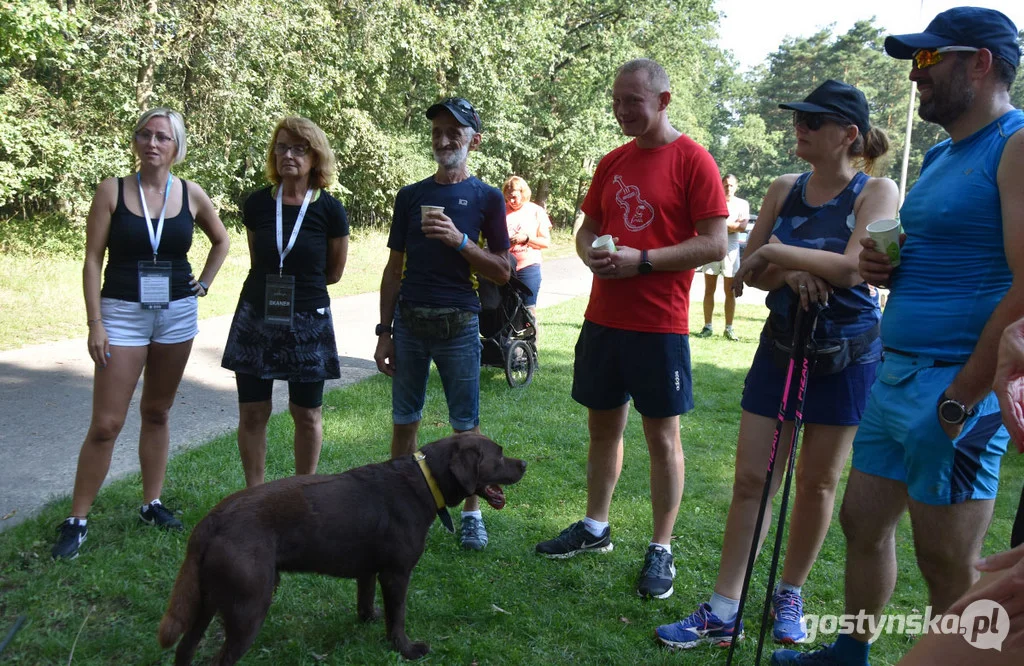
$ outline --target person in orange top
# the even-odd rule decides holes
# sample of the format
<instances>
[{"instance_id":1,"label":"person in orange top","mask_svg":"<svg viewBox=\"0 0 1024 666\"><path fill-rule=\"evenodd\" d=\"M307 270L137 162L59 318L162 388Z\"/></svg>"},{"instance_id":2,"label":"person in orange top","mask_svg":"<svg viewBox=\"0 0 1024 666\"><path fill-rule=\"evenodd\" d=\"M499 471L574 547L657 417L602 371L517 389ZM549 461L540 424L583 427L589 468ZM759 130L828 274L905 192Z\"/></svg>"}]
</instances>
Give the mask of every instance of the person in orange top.
<instances>
[{"instance_id":1,"label":"person in orange top","mask_svg":"<svg viewBox=\"0 0 1024 666\"><path fill-rule=\"evenodd\" d=\"M524 297L524 303L531 313L535 314L537 299L541 282L541 250L549 248L551 223L546 211L540 206L531 202L531 191L526 181L518 176L512 176L505 183L502 190L506 203L506 218L511 247L510 251L516 260L516 276L532 291L530 295Z\"/></svg>"}]
</instances>

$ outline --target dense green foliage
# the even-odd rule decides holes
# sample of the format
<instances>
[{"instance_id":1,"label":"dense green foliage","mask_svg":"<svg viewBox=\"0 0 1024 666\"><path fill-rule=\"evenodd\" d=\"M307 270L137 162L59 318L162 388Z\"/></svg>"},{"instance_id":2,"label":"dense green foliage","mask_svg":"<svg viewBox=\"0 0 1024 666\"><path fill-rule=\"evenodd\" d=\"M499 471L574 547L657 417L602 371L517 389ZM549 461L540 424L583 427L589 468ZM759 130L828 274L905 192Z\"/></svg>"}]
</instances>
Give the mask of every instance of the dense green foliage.
<instances>
[{"instance_id":1,"label":"dense green foliage","mask_svg":"<svg viewBox=\"0 0 1024 666\"><path fill-rule=\"evenodd\" d=\"M704 64L719 57L711 44L717 19L709 0L490 0L316 0L299 4L260 0L145 0L3 0L0 9L0 217L58 216L81 224L94 186L102 177L131 170L128 135L140 110L160 104L183 111L189 131L189 156L178 171L200 183L229 217L245 192L261 184L267 138L277 118L290 113L305 115L326 129L340 162L339 188L357 224L386 224L394 194L400 186L423 177L432 171L424 109L439 97L457 93L475 102L484 120L485 144L472 165L488 182L499 183L514 171L526 177L558 221L571 220L595 159L619 141L606 94L616 65L634 56L651 55L664 61L676 79L676 123L702 140L710 141L708 118L716 108Z\"/></svg>"},{"instance_id":2,"label":"dense green foliage","mask_svg":"<svg viewBox=\"0 0 1024 666\"><path fill-rule=\"evenodd\" d=\"M484 144L471 164L485 180L499 185L512 172L525 176L558 225L572 222L597 159L622 140L610 112L609 91L615 67L632 57L649 56L662 61L673 80L672 123L709 148L723 168L740 176L742 194L757 205L772 177L804 168L794 155L789 113L778 111L777 102L800 99L827 77L838 78L862 87L872 104L872 120L888 132L893 142L888 174L898 180L909 93L908 64L884 56L882 30L867 19L841 35L827 28L807 38L788 39L753 72L740 75L732 55L715 46L719 19L712 0L316 0L300 3L253 0L0 0L0 220L15 221L0 228L0 251L21 252L24 237L38 237L42 255L66 245L62 238L79 237L94 186L104 177L132 170L127 136L141 109L163 104L183 111L189 131L189 155L178 171L202 184L229 220L246 193L262 183L266 144L273 125L284 114L307 115L327 130L340 165L338 189L357 225L380 227L389 221L394 192L432 171L424 109L443 95L460 94L477 104L484 122ZM914 129L909 178L912 184L925 150L943 136L941 128L917 120ZM1018 84L1014 97L1019 107L1024 94Z\"/></svg>"}]
</instances>

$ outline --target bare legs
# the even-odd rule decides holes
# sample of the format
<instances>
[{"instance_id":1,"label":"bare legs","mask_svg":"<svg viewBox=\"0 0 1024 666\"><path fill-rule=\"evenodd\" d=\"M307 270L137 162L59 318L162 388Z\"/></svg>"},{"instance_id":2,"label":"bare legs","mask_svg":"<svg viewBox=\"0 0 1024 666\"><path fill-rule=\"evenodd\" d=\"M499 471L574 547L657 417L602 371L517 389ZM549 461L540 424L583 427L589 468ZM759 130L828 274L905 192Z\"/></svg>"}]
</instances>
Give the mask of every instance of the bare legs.
<instances>
[{"instance_id":1,"label":"bare legs","mask_svg":"<svg viewBox=\"0 0 1024 666\"><path fill-rule=\"evenodd\" d=\"M267 440L267 427L272 411L272 402L268 401L239 403L239 419L238 442L247 488L264 483ZM322 424L322 407L306 408L289 402L289 409L295 425L294 450L296 474L312 474L316 472L323 439Z\"/></svg>"},{"instance_id":2,"label":"bare legs","mask_svg":"<svg viewBox=\"0 0 1024 666\"><path fill-rule=\"evenodd\" d=\"M834 505L836 487L857 429L853 426L830 426L807 424L796 467L796 489L782 580L798 587L805 582L829 527ZM715 591L722 596L734 599L739 598L765 479L766 467L776 420L742 411L733 496L728 515ZM788 445L791 439L793 423L789 422L784 425L771 486L771 497L775 494L781 484L788 457ZM772 515L768 509L761 530L761 546L769 530Z\"/></svg>"},{"instance_id":3,"label":"bare legs","mask_svg":"<svg viewBox=\"0 0 1024 666\"><path fill-rule=\"evenodd\" d=\"M165 474L169 441L168 416L192 346L191 341L169 345L155 343L141 347L111 347L111 356L106 367L97 367L94 376L93 405L92 419L80 452L73 495L71 515L82 518L86 516L108 472L114 444L123 426L135 387L145 367L145 377L140 404L141 420L139 456L143 480L143 493L146 503L160 496Z\"/></svg>"},{"instance_id":4,"label":"bare legs","mask_svg":"<svg viewBox=\"0 0 1024 666\"><path fill-rule=\"evenodd\" d=\"M643 427L650 457L651 496L653 519L653 542L669 544L683 491L685 467L679 432L679 416L664 418L643 417ZM622 438L629 410L629 403L618 408L609 410L588 410L588 427L590 435L587 469L587 517L601 522L607 522L613 493L622 468L623 453Z\"/></svg>"}]
</instances>

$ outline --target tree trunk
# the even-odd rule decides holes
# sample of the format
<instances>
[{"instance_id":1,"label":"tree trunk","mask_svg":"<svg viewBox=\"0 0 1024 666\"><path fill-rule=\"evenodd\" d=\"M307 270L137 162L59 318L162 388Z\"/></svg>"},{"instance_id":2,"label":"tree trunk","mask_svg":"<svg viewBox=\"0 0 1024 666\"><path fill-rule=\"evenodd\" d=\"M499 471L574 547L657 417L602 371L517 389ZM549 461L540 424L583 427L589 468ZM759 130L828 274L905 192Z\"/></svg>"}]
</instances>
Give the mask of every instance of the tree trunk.
<instances>
[{"instance_id":1,"label":"tree trunk","mask_svg":"<svg viewBox=\"0 0 1024 666\"><path fill-rule=\"evenodd\" d=\"M140 113L145 111L149 105L149 101L153 94L153 79L156 57L156 24L158 9L157 0L147 0L147 12L142 41L145 49L137 75L136 90L137 105Z\"/></svg>"}]
</instances>

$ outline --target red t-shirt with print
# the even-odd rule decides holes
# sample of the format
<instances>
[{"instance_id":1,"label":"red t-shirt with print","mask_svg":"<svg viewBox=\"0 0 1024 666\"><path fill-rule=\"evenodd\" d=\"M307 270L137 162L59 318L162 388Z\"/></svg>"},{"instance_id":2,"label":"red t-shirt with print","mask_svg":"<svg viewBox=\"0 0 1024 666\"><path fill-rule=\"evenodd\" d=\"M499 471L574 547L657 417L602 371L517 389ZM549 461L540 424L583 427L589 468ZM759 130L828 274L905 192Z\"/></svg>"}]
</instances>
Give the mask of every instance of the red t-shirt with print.
<instances>
[{"instance_id":1,"label":"red t-shirt with print","mask_svg":"<svg viewBox=\"0 0 1024 666\"><path fill-rule=\"evenodd\" d=\"M582 206L583 212L599 224L600 233L618 237L618 245L647 250L676 245L696 236L695 222L708 218L725 217L729 214L717 164L706 150L687 136L683 135L671 143L652 149L639 149L635 140L612 151L600 161ZM655 271L649 274L614 280L594 278L585 319L612 328L646 332L688 334L689 291L694 269L683 271Z\"/></svg>"}]
</instances>

